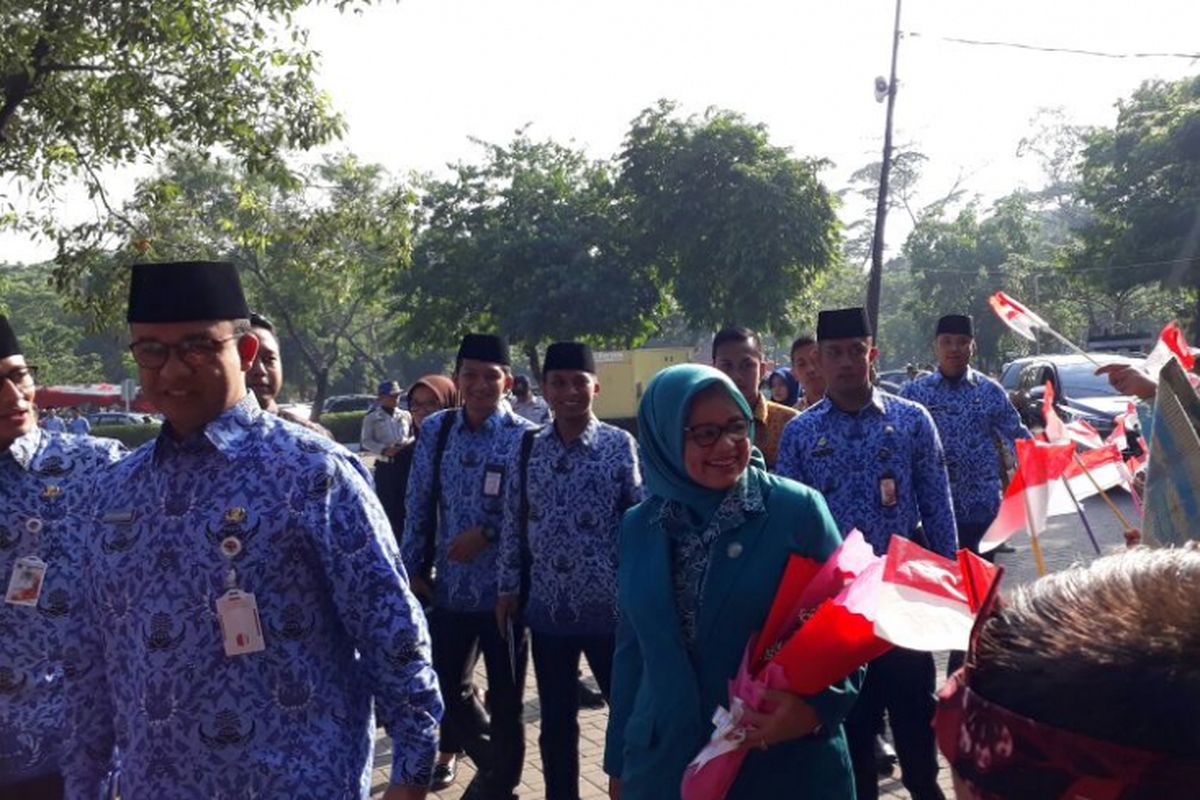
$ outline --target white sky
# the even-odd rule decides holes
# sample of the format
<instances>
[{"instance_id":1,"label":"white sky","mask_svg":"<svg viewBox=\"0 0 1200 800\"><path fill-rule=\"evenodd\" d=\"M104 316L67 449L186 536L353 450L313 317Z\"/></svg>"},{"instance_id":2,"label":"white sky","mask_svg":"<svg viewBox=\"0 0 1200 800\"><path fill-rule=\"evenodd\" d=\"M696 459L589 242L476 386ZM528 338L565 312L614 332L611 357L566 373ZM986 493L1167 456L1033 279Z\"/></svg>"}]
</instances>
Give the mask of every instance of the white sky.
<instances>
[{"instance_id":1,"label":"white sky","mask_svg":"<svg viewBox=\"0 0 1200 800\"><path fill-rule=\"evenodd\" d=\"M323 54L321 82L349 123L348 137L331 149L347 149L396 171L440 171L446 162L479 156L468 136L503 142L527 122L534 136L574 141L598 157L615 154L634 115L661 97L675 99L690 113L716 104L768 125L772 140L802 155L828 157L837 165L824 176L831 189L840 189L851 171L879 157L885 108L872 98L873 78L887 73L894 6L891 0L726 0L404 0L397 4L384 4L344 16L326 7L307 9L299 19L312 30L311 44ZM1016 146L1039 108L1062 106L1071 120L1083 124L1113 124L1115 102L1149 77L1172 79L1200 71L1200 65L1183 59L1103 59L939 42L939 35L1108 51L1197 51L1200 4L1191 0L1013 0L907 0L901 27L923 35L901 41L896 142L913 143L930 158L925 185L930 197L941 194L963 173L965 189L988 200L1038 180L1036 164L1016 157ZM0 239L0 260L19 261L50 257L53 251L11 236ZM899 216L889 219L889 248L897 249L907 231ZM115 181L118 197L129 191L133 173L127 171ZM65 210L68 218L88 213L90 204L75 201Z\"/></svg>"}]
</instances>

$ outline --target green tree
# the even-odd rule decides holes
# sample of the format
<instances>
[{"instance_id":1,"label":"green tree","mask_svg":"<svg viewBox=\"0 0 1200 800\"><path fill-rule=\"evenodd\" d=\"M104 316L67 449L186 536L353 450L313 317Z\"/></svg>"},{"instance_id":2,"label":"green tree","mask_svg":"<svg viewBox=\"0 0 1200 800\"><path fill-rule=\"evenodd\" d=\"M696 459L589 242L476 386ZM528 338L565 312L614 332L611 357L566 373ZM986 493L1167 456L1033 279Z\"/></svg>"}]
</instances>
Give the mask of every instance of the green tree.
<instances>
[{"instance_id":1,"label":"green tree","mask_svg":"<svg viewBox=\"0 0 1200 800\"><path fill-rule=\"evenodd\" d=\"M316 58L307 43L307 31L297 25L294 14L310 0L144 0L140 2L7 0L0 29L0 176L18 179L41 208L53 202L55 188L67 179L81 179L92 196L108 206L101 170L149 160L173 147L223 148L251 170L286 174L282 153L289 149L313 147L340 135L343 125L326 96L315 88ZM60 232L53 213L21 221L12 203L0 221L36 226L51 237ZM333 0L338 9L367 4L370 0Z\"/></svg>"},{"instance_id":2,"label":"green tree","mask_svg":"<svg viewBox=\"0 0 1200 800\"><path fill-rule=\"evenodd\" d=\"M522 129L508 146L478 142L485 150L481 164L457 163L452 178L425 182L421 222L412 267L397 286L395 305L402 339L434 347L453 347L462 333L471 329L500 331L522 350L535 377L539 371L538 346L552 339L584 339L600 345L635 346L653 331L653 320L665 302L652 268L632 269L625 236L626 210L616 191L610 164L589 160L582 152L552 141L534 141Z\"/></svg>"},{"instance_id":3,"label":"green tree","mask_svg":"<svg viewBox=\"0 0 1200 800\"><path fill-rule=\"evenodd\" d=\"M315 391L314 417L334 381L354 362L370 364L381 375L392 321L387 308L387 294L411 259L411 219L414 197L407 187L392 182L380 166L362 164L351 156L329 157L317 166L300 171L301 182L278 184L237 167L233 162L191 154L170 156L161 174L139 185L136 196L122 211L145 235L139 257L154 260L207 257L229 259L239 266L251 302L278 325L285 357L299 366ZM110 323L119 312L128 281L126 261L89 247L61 255L62 270L78 280L60 279L60 287L99 324Z\"/></svg>"},{"instance_id":4,"label":"green tree","mask_svg":"<svg viewBox=\"0 0 1200 800\"><path fill-rule=\"evenodd\" d=\"M839 259L839 231L834 198L817 177L824 161L795 158L787 149L771 145L764 126L752 124L735 112L713 109L700 116L680 118L673 103L661 101L635 118L620 157L620 185L629 202L632 227L631 256L663 279L686 318L696 327L712 329L731 322L787 336L798 327L793 307L815 278Z\"/></svg>"},{"instance_id":5,"label":"green tree","mask_svg":"<svg viewBox=\"0 0 1200 800\"><path fill-rule=\"evenodd\" d=\"M1172 82L1154 81L1143 84L1131 97L1119 103L1116 126L1092 130L1087 136L1082 160L1080 195L1093 216L1081 232L1082 244L1072 261L1075 267L1090 274L1089 279L1114 290L1153 283L1189 289L1197 306L1196 323L1200 326L1200 76Z\"/></svg>"},{"instance_id":6,"label":"green tree","mask_svg":"<svg viewBox=\"0 0 1200 800\"><path fill-rule=\"evenodd\" d=\"M44 385L116 382L128 374L124 364L125 353L116 331L89 333L81 317L67 309L52 287L49 266L4 268L0 309L8 316L21 341L26 357L40 368L39 381Z\"/></svg>"}]
</instances>

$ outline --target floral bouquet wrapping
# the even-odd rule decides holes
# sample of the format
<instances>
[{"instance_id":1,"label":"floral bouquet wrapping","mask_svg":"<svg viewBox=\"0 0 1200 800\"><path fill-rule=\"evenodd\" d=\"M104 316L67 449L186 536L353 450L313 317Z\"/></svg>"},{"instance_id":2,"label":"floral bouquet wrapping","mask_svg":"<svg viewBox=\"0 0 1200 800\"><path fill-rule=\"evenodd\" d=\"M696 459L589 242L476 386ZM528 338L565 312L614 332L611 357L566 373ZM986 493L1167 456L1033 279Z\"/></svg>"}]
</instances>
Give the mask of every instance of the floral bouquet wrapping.
<instances>
[{"instance_id":1,"label":"floral bouquet wrapping","mask_svg":"<svg viewBox=\"0 0 1200 800\"><path fill-rule=\"evenodd\" d=\"M957 561L934 554L901 537L893 537L886 557L877 556L856 529L823 564L796 554L789 559L763 629L749 640L739 671L729 683L730 708L718 708L713 716L714 730L709 742L685 770L681 790L682 800L722 800L732 786L748 751L741 746L749 730L741 723L745 708L770 712L763 698L764 690L780 690L803 696L814 696L896 645L923 650L965 649L974 617L999 570L965 550L959 552Z\"/></svg>"}]
</instances>

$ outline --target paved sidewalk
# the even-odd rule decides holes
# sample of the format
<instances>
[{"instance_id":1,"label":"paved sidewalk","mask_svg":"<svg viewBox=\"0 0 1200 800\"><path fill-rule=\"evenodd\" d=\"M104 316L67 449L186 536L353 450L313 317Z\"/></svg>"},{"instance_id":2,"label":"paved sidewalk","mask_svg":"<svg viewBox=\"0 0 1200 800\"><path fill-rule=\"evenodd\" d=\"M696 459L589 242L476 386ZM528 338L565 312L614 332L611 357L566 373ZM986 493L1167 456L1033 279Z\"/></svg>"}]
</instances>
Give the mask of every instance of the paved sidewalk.
<instances>
[{"instance_id":1,"label":"paved sidewalk","mask_svg":"<svg viewBox=\"0 0 1200 800\"><path fill-rule=\"evenodd\" d=\"M607 797L607 779L601 768L607 714L605 710L580 711L581 800L601 800ZM1089 561L1096 556L1076 516L1055 518L1041 541L1048 570L1054 572L1075 563ZM517 792L521 800L545 800L537 741L540 733L538 700L531 666L526 692L525 712L527 751L522 783ZM1098 497L1085 502L1085 509L1103 551L1107 553L1124 548L1123 532L1112 514ZM998 560L1006 569L1005 586L1009 588L1035 580L1036 574L1027 539L1020 537L1014 541L1017 553L1000 555ZM391 758L390 741L381 730L377 748L372 798L383 797ZM457 782L450 789L429 796L440 800L459 800L473 773L471 762L465 759L460 762ZM900 783L898 769L893 777L880 779L879 792L881 800L907 800L910 796ZM1137 518L1128 495L1117 491L1113 497L1130 520ZM949 772L943 760L940 782L948 799L953 797ZM945 654L938 656L939 676L945 673ZM477 675L480 686L486 685L486 677L481 667ZM588 681L592 680L583 662Z\"/></svg>"}]
</instances>

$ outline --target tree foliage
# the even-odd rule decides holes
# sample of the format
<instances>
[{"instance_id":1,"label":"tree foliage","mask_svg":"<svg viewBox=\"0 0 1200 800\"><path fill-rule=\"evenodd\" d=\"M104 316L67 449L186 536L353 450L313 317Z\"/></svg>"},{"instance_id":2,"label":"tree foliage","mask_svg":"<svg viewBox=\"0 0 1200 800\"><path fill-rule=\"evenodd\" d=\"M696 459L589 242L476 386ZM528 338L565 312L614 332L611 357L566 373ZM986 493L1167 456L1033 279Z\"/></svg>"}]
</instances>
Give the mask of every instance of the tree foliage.
<instances>
[{"instance_id":1,"label":"tree foliage","mask_svg":"<svg viewBox=\"0 0 1200 800\"><path fill-rule=\"evenodd\" d=\"M64 179L81 178L92 196L108 205L100 170L156 159L175 147L223 148L251 171L286 174L282 153L291 148L309 148L341 135L343 125L326 96L315 88L316 58L307 45L307 31L297 26L294 15L308 0L144 0L140 2L8 0L0 27L0 176L17 179L43 209L53 198L53 191ZM51 214L39 220L47 235L58 230ZM370 0L334 0L339 10ZM1 221L17 222L14 205Z\"/></svg>"},{"instance_id":2,"label":"tree foliage","mask_svg":"<svg viewBox=\"0 0 1200 800\"><path fill-rule=\"evenodd\" d=\"M209 258L229 259L239 265L247 291L255 307L272 318L278 327L285 358L300 366L316 391L314 414L336 378L353 362L367 363L381 376L392 327L386 295L410 262L412 193L402 185L391 182L382 167L362 164L351 156L331 157L301 173L300 184L277 184L226 161L191 153L172 155L160 175L139 185L135 198L122 211L144 235L125 249L124 258L86 247L60 256L59 284L94 320L111 322L120 309L129 277L125 264L136 258L154 260Z\"/></svg>"},{"instance_id":3,"label":"tree foliage","mask_svg":"<svg viewBox=\"0 0 1200 800\"><path fill-rule=\"evenodd\" d=\"M397 287L396 311L402 322L400 338L434 347L452 347L467 330L496 330L524 350L536 375L538 346L553 338L589 340L597 344L631 346L640 343L652 330L652 320L664 303L653 269L636 266L628 254L625 205L617 193L610 164L589 160L581 151L550 141L534 141L522 130L508 145L482 143L484 157L479 164L458 163L450 179L425 181L421 224L412 267Z\"/></svg>"},{"instance_id":4,"label":"tree foliage","mask_svg":"<svg viewBox=\"0 0 1200 800\"><path fill-rule=\"evenodd\" d=\"M765 126L751 124L735 112L711 109L702 116L680 118L673 103L662 101L635 118L619 158L622 193L628 198L633 235L630 255L663 279L686 318L696 327L711 329L732 322L765 331L790 334L797 328L792 303L838 258L839 231L834 198L817 177L824 161L798 158L769 142Z\"/></svg>"},{"instance_id":5,"label":"tree foliage","mask_svg":"<svg viewBox=\"0 0 1200 800\"><path fill-rule=\"evenodd\" d=\"M1116 127L1095 129L1087 135L1082 161L1080 195L1094 216L1082 232L1082 245L1074 261L1076 266L1097 273L1095 279L1113 290L1159 282L1175 286L1200 286L1200 76L1169 83L1160 81L1144 83L1130 98L1119 103Z\"/></svg>"}]
</instances>

